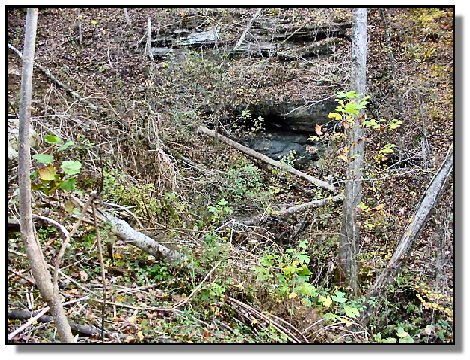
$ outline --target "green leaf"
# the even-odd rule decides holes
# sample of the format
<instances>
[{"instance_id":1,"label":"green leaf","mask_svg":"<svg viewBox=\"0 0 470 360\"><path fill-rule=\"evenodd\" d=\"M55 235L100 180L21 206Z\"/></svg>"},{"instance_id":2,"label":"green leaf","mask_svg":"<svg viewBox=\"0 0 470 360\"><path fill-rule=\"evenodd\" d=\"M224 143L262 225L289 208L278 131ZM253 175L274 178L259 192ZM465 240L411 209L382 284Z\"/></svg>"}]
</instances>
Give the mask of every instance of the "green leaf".
<instances>
[{"instance_id":1,"label":"green leaf","mask_svg":"<svg viewBox=\"0 0 470 360\"><path fill-rule=\"evenodd\" d=\"M399 343L414 343L414 341L412 337L408 335L409 336L404 337L399 339Z\"/></svg>"},{"instance_id":2,"label":"green leaf","mask_svg":"<svg viewBox=\"0 0 470 360\"><path fill-rule=\"evenodd\" d=\"M74 141L68 141L66 142L58 148L58 151L62 151L67 149L71 147L75 144Z\"/></svg>"},{"instance_id":3,"label":"green leaf","mask_svg":"<svg viewBox=\"0 0 470 360\"><path fill-rule=\"evenodd\" d=\"M75 178L71 178L64 181L60 184L60 188L65 191L73 191L75 188Z\"/></svg>"},{"instance_id":4,"label":"green leaf","mask_svg":"<svg viewBox=\"0 0 470 360\"><path fill-rule=\"evenodd\" d=\"M308 276L312 274L310 270L308 269L306 265L303 265L301 269L298 271L298 275L300 276L304 276L304 277Z\"/></svg>"},{"instance_id":5,"label":"green leaf","mask_svg":"<svg viewBox=\"0 0 470 360\"><path fill-rule=\"evenodd\" d=\"M353 99L357 97L357 93L356 92L352 90L353 91L349 91L345 93L345 97L349 99Z\"/></svg>"},{"instance_id":6,"label":"green leaf","mask_svg":"<svg viewBox=\"0 0 470 360\"><path fill-rule=\"evenodd\" d=\"M40 163L46 165L48 165L52 163L54 159L52 155L46 154L36 154L38 155L33 155L32 158L36 160Z\"/></svg>"},{"instance_id":7,"label":"green leaf","mask_svg":"<svg viewBox=\"0 0 470 360\"><path fill-rule=\"evenodd\" d=\"M218 203L221 207L222 206L228 205L228 201L223 198L221 200L220 199Z\"/></svg>"},{"instance_id":8,"label":"green leaf","mask_svg":"<svg viewBox=\"0 0 470 360\"><path fill-rule=\"evenodd\" d=\"M394 152L394 147L395 149L396 145L388 143L378 152L381 154L389 154Z\"/></svg>"},{"instance_id":9,"label":"green leaf","mask_svg":"<svg viewBox=\"0 0 470 360\"><path fill-rule=\"evenodd\" d=\"M344 305L344 309L347 316L353 318L355 318L359 316L359 310L357 308Z\"/></svg>"},{"instance_id":10,"label":"green leaf","mask_svg":"<svg viewBox=\"0 0 470 360\"><path fill-rule=\"evenodd\" d=\"M64 208L66 212L70 214L71 213L74 211L75 207L73 202L69 200L66 200L64 204Z\"/></svg>"},{"instance_id":11,"label":"green leaf","mask_svg":"<svg viewBox=\"0 0 470 360\"><path fill-rule=\"evenodd\" d=\"M389 337L381 341L383 343L396 343L397 341L396 339L392 337Z\"/></svg>"},{"instance_id":12,"label":"green leaf","mask_svg":"<svg viewBox=\"0 0 470 360\"><path fill-rule=\"evenodd\" d=\"M81 166L81 162L79 161L63 161L61 165L62 170L63 170L66 175L76 175L76 174L80 173Z\"/></svg>"},{"instance_id":13,"label":"green leaf","mask_svg":"<svg viewBox=\"0 0 470 360\"><path fill-rule=\"evenodd\" d=\"M329 307L332 303L332 299L328 296L329 297L320 296L319 301L320 299L320 301L324 307Z\"/></svg>"},{"instance_id":14,"label":"green leaf","mask_svg":"<svg viewBox=\"0 0 470 360\"><path fill-rule=\"evenodd\" d=\"M345 293L344 293L340 291L336 291L335 294L335 296L332 296L332 300L339 303L344 303L348 300L345 297Z\"/></svg>"},{"instance_id":15,"label":"green leaf","mask_svg":"<svg viewBox=\"0 0 470 360\"><path fill-rule=\"evenodd\" d=\"M392 130L398 129L396 128L400 127L403 122L403 121L395 119L394 119L390 122L389 127Z\"/></svg>"},{"instance_id":16,"label":"green leaf","mask_svg":"<svg viewBox=\"0 0 470 360\"><path fill-rule=\"evenodd\" d=\"M55 180L56 172L56 170L54 166L51 165L47 167L44 167L38 170L39 177L41 180L50 181Z\"/></svg>"},{"instance_id":17,"label":"green leaf","mask_svg":"<svg viewBox=\"0 0 470 360\"><path fill-rule=\"evenodd\" d=\"M404 330L402 327L399 327L397 330L397 336L401 338L409 336L409 334L405 331Z\"/></svg>"},{"instance_id":18,"label":"green leaf","mask_svg":"<svg viewBox=\"0 0 470 360\"><path fill-rule=\"evenodd\" d=\"M329 113L328 116L328 118L332 118L336 120L341 120L342 118L342 116L340 114L336 113Z\"/></svg>"},{"instance_id":19,"label":"green leaf","mask_svg":"<svg viewBox=\"0 0 470 360\"><path fill-rule=\"evenodd\" d=\"M304 249L302 250L306 250L308 247L308 242L307 240L303 240L299 242L299 248Z\"/></svg>"},{"instance_id":20,"label":"green leaf","mask_svg":"<svg viewBox=\"0 0 470 360\"><path fill-rule=\"evenodd\" d=\"M359 114L358 104L354 102L350 102L346 104L345 108L345 112L352 115L356 115Z\"/></svg>"},{"instance_id":21,"label":"green leaf","mask_svg":"<svg viewBox=\"0 0 470 360\"><path fill-rule=\"evenodd\" d=\"M309 264L310 262L310 257L308 255L304 254L300 253L302 254L298 254L297 258L301 264Z\"/></svg>"},{"instance_id":22,"label":"green leaf","mask_svg":"<svg viewBox=\"0 0 470 360\"><path fill-rule=\"evenodd\" d=\"M300 294L313 297L317 296L317 292L315 287L312 284L308 283L304 283L298 287L297 290Z\"/></svg>"},{"instance_id":23,"label":"green leaf","mask_svg":"<svg viewBox=\"0 0 470 360\"><path fill-rule=\"evenodd\" d=\"M446 341L445 340L444 330L443 332L443 330L438 330L437 333L437 335L442 342Z\"/></svg>"},{"instance_id":24,"label":"green leaf","mask_svg":"<svg viewBox=\"0 0 470 360\"><path fill-rule=\"evenodd\" d=\"M332 313L325 313L323 316L324 319L327 320L335 321L338 317L336 314Z\"/></svg>"},{"instance_id":25,"label":"green leaf","mask_svg":"<svg viewBox=\"0 0 470 360\"><path fill-rule=\"evenodd\" d=\"M369 205L368 207L365 203L364 205L364 202L360 202L357 207L362 210L364 211L368 209L369 209Z\"/></svg>"},{"instance_id":26,"label":"green leaf","mask_svg":"<svg viewBox=\"0 0 470 360\"><path fill-rule=\"evenodd\" d=\"M44 140L46 143L53 144L62 144L63 142L63 140L59 137L55 135L51 134L49 134L45 136Z\"/></svg>"}]
</instances>

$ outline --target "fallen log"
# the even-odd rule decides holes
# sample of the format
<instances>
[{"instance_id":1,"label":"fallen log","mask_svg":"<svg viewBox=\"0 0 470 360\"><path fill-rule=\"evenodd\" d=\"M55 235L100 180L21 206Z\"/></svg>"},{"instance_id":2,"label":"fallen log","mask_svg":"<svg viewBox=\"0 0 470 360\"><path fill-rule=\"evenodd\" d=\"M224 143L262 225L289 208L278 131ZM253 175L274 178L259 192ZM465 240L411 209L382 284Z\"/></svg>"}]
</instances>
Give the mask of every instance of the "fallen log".
<instances>
[{"instance_id":1,"label":"fallen log","mask_svg":"<svg viewBox=\"0 0 470 360\"><path fill-rule=\"evenodd\" d=\"M220 140L227 144L244 153L258 160L260 160L270 165L283 170L301 178L319 187L325 188L330 191L335 191L335 187L329 183L304 173L286 164L279 161L275 161L267 156L260 153L243 145L220 134L215 131L203 126L199 126L198 132L202 133Z\"/></svg>"},{"instance_id":2,"label":"fallen log","mask_svg":"<svg viewBox=\"0 0 470 360\"><path fill-rule=\"evenodd\" d=\"M170 249L148 236L134 229L125 221L116 217L109 213L100 210L96 212L98 217L103 222L111 224L112 228L112 232L125 242L137 247L151 255L155 256L158 259L169 261L171 265L175 265L186 260L184 255L175 250ZM84 206L83 201L72 195L71 200L77 204L81 209Z\"/></svg>"},{"instance_id":3,"label":"fallen log","mask_svg":"<svg viewBox=\"0 0 470 360\"><path fill-rule=\"evenodd\" d=\"M69 322L71 329L75 332L84 335L88 336L99 335L101 331L100 329L92 325L82 325L71 322ZM28 320L34 316L39 313L39 311L33 312L28 311L30 310L24 310L16 309L8 312L8 319ZM53 321L53 316L43 315L36 320L39 322L44 323L48 323ZM104 333L107 334L107 332Z\"/></svg>"},{"instance_id":4,"label":"fallen log","mask_svg":"<svg viewBox=\"0 0 470 360\"><path fill-rule=\"evenodd\" d=\"M182 262L186 259L182 254L174 250L168 248L146 235L133 229L128 223L108 213L103 213L102 219L111 224L113 232L122 240L135 246L159 259L166 260L173 264Z\"/></svg>"},{"instance_id":5,"label":"fallen log","mask_svg":"<svg viewBox=\"0 0 470 360\"><path fill-rule=\"evenodd\" d=\"M70 326L73 332L79 334L83 336L99 336L101 333L101 329L93 325L84 325L70 322ZM24 309L14 309L8 312L8 319L24 320L28 320L40 313L40 310L34 312ZM124 334L120 334L107 331L104 331L104 335L112 339L117 339L124 340L132 335ZM53 321L52 316L46 315L42 315L36 319L37 322L44 323L48 323ZM151 342L158 343L176 343L178 342L168 338L158 338L150 340ZM9 339L10 342L13 339Z\"/></svg>"},{"instance_id":6,"label":"fallen log","mask_svg":"<svg viewBox=\"0 0 470 360\"><path fill-rule=\"evenodd\" d=\"M452 173L453 165L453 146L451 145L447 153L446 157L439 170L429 185L419 205L416 210L412 221L407 228L386 268L382 272L371 287L366 298L375 298L392 279L394 274L398 271L410 248L418 236L425 224L430 212L434 207L440 194L443 190L445 184ZM370 308L365 311L362 320L362 324L367 324L370 314Z\"/></svg>"}]
</instances>

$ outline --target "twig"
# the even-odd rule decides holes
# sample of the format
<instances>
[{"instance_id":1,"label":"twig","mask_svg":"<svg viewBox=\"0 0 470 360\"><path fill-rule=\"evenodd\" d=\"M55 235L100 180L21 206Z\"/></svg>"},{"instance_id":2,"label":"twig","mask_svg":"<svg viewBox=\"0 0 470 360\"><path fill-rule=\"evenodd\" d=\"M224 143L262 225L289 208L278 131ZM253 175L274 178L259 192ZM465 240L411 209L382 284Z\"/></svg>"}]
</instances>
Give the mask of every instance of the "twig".
<instances>
[{"instance_id":1,"label":"twig","mask_svg":"<svg viewBox=\"0 0 470 360\"><path fill-rule=\"evenodd\" d=\"M102 340L104 343L104 328L105 324L106 302L106 294L107 288L106 290L107 285L106 281L105 268L103 258L103 253L102 246L98 224L96 213L96 207L94 201L92 201L91 204L93 212L94 224L96 232L96 235L98 250L99 259L100 263L102 280L103 292L102 314L101 335Z\"/></svg>"},{"instance_id":2,"label":"twig","mask_svg":"<svg viewBox=\"0 0 470 360\"><path fill-rule=\"evenodd\" d=\"M182 301L174 305L173 308L175 308L175 309L183 305L189 301L201 288L204 283L217 268L220 264L222 260L219 260L207 274L197 287L194 289L193 290L188 297L187 297Z\"/></svg>"},{"instance_id":3,"label":"twig","mask_svg":"<svg viewBox=\"0 0 470 360\"><path fill-rule=\"evenodd\" d=\"M344 195L340 194L333 197L330 197L322 199L313 200L313 201L297 205L275 212L273 215L278 217L283 216L290 215L303 210L310 208L319 207L325 204L330 201L336 202L341 201L343 200L343 196Z\"/></svg>"},{"instance_id":4,"label":"twig","mask_svg":"<svg viewBox=\"0 0 470 360\"><path fill-rule=\"evenodd\" d=\"M24 324L12 332L8 335L8 340L12 340L15 335L16 337L16 335L35 323L38 319L46 313L50 308L49 306L48 306L43 309L36 315Z\"/></svg>"},{"instance_id":5,"label":"twig","mask_svg":"<svg viewBox=\"0 0 470 360\"><path fill-rule=\"evenodd\" d=\"M81 214L74 226L68 237L63 241L62 246L56 259L54 273L53 278L54 292L58 291L58 275L61 262L64 255L67 247L72 237L78 229L86 213L88 208L95 197L97 193L91 193L90 197L82 210Z\"/></svg>"},{"instance_id":6,"label":"twig","mask_svg":"<svg viewBox=\"0 0 470 360\"><path fill-rule=\"evenodd\" d=\"M237 50L240 47L244 40L254 21L257 17L261 14L262 8L259 8L252 18L251 18L241 36L236 44L233 49L233 51Z\"/></svg>"},{"instance_id":7,"label":"twig","mask_svg":"<svg viewBox=\"0 0 470 360\"><path fill-rule=\"evenodd\" d=\"M59 230L63 239L66 239L71 236L70 235L67 229L62 225L56 221L50 218L43 216L33 214L33 219L36 220L40 220L45 222L53 226Z\"/></svg>"},{"instance_id":8,"label":"twig","mask_svg":"<svg viewBox=\"0 0 470 360\"><path fill-rule=\"evenodd\" d=\"M15 336L26 329L27 328L32 325L50 309L50 308L51 307L47 306L41 310L35 315L29 319L26 323L21 326L8 335L8 340L12 340L14 336ZM89 298L88 296L80 298L65 303L63 303L63 306L69 305ZM16 313L13 310L12 314ZM9 312L9 316L10 318L10 314ZM32 313L31 316L33 315Z\"/></svg>"},{"instance_id":9,"label":"twig","mask_svg":"<svg viewBox=\"0 0 470 360\"><path fill-rule=\"evenodd\" d=\"M128 26L130 27L132 24L130 17L128 13L128 9L126 8L122 9L124 10L124 15Z\"/></svg>"}]
</instances>

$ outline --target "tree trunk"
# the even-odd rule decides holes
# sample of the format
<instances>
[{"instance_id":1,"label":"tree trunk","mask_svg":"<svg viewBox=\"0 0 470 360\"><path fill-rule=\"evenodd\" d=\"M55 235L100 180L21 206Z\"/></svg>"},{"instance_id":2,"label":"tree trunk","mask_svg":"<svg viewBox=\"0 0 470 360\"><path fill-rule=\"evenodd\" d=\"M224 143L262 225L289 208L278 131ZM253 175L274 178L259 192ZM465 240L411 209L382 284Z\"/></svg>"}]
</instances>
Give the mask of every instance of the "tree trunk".
<instances>
[{"instance_id":1,"label":"tree trunk","mask_svg":"<svg viewBox=\"0 0 470 360\"><path fill-rule=\"evenodd\" d=\"M357 245L359 237L359 228L356 223L357 211L357 207L361 199L361 183L364 154L364 143L363 132L360 121L363 115L362 111L354 120L353 124L349 130L348 138L349 154L348 158L349 162L346 172L345 194L344 195L342 224L339 254L340 265L346 281L356 296L358 292L357 267L356 259ZM362 98L366 92L366 70L367 48L367 8L358 8L354 10L353 19L352 67L351 72L351 88L357 92L359 98Z\"/></svg>"},{"instance_id":2,"label":"tree trunk","mask_svg":"<svg viewBox=\"0 0 470 360\"><path fill-rule=\"evenodd\" d=\"M33 64L35 51L35 43L38 13L38 9L28 9L26 21L25 39L23 55L23 69L20 94L21 98L19 120L20 118L19 137L19 153L18 174L20 193L20 222L21 234L31 266L33 275L42 297L48 304L55 322L60 340L64 342L75 342L62 305L60 295L54 296L54 287L39 243L35 236L32 219L30 170L31 166L29 138L30 119L31 115L32 81Z\"/></svg>"}]
</instances>

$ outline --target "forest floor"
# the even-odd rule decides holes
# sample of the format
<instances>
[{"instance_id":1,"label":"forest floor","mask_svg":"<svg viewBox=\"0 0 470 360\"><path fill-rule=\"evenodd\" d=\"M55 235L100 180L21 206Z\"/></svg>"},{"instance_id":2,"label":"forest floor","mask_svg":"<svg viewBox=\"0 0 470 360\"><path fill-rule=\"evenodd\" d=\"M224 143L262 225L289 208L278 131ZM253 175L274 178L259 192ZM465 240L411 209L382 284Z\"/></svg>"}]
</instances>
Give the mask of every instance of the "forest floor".
<instances>
[{"instance_id":1,"label":"forest floor","mask_svg":"<svg viewBox=\"0 0 470 360\"><path fill-rule=\"evenodd\" d=\"M380 122L376 129L367 131L363 194L359 224L361 235L358 254L360 294L356 299L344 283L337 258L342 212L342 202L330 200L323 205L280 216L285 208L337 195L278 168L273 168L197 130L203 125L235 138L265 131L267 120L246 111L256 104L303 103L307 106L350 89L351 9L265 9L254 19L257 9L128 8L129 23L122 8L40 8L35 60L82 97L77 99L35 68L33 87L32 126L37 134L33 146L33 213L53 219L72 229L81 210L73 199L87 200L92 191L99 191L99 208L127 221L132 227L186 257L183 265L162 260L122 241L106 223L96 230L91 216L86 216L68 249L61 270L60 286L70 322L99 328L102 323L102 283L96 239L97 230L105 242L115 246L105 259L107 276L107 306L105 310L105 342L266 343L290 342L333 343L406 342L453 343L453 185L450 181L408 257L366 327L357 317L370 300L364 294L390 259L428 185L439 168L453 140L453 14L451 9L385 9L385 20L378 8L369 10L368 90L371 97L367 114ZM34 284L18 229L8 233L8 310L25 309L36 311L45 307ZM301 169L309 175L335 184L340 194L344 181L344 138L325 127L312 125L311 134L325 149L319 160ZM18 114L22 61L13 51L8 50L8 92L9 140ZM49 321L29 327L11 339L16 343L56 341L54 327ZM55 227L35 224L47 260L53 265L62 240ZM25 17L23 9L8 9L8 43L22 51ZM8 167L8 219L18 218L17 164L13 158ZM170 55L151 60L146 52L148 18L152 19L154 46L173 49ZM253 18L245 42L269 49L275 44L277 53L231 51ZM193 35L215 30L219 33L215 43L192 46L183 44ZM318 50L326 44L333 50L324 54L309 54L313 34ZM100 336L79 334L78 342L101 342ZM63 160L73 161L79 173L58 166ZM10 318L8 326L9 333L25 321ZM295 153L282 159L285 163L295 164ZM44 168L58 176L47 179ZM53 155L50 162L40 155Z\"/></svg>"}]
</instances>

